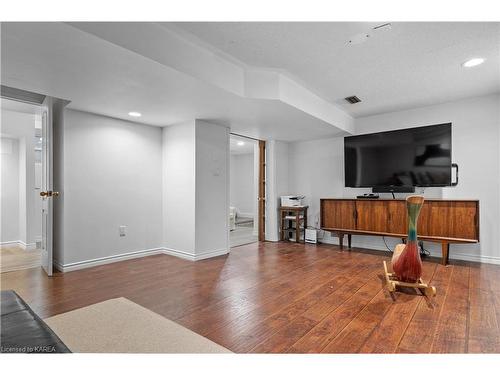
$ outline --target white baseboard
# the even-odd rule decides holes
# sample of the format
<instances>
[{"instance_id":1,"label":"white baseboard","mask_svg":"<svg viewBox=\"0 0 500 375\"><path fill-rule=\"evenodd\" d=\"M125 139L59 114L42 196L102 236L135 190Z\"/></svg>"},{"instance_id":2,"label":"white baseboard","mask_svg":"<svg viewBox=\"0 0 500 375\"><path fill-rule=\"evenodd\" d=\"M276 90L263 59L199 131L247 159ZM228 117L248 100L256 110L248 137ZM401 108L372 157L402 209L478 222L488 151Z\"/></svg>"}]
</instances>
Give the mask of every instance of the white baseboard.
<instances>
[{"instance_id":1,"label":"white baseboard","mask_svg":"<svg viewBox=\"0 0 500 375\"><path fill-rule=\"evenodd\" d=\"M467 254L457 252L452 249L449 254L449 258L453 260L461 260L482 263L486 263L500 265L500 257L494 257L485 255ZM363 245L356 245L353 240L352 246L355 247L369 249L369 250L388 251L386 247L382 245L372 244L367 245L365 242ZM321 243L339 245L338 237L329 238L324 238L320 240ZM428 249L432 257L436 257L440 258L442 254L438 251L432 249ZM344 238L344 246L346 246L346 241Z\"/></svg>"},{"instance_id":2,"label":"white baseboard","mask_svg":"<svg viewBox=\"0 0 500 375\"><path fill-rule=\"evenodd\" d=\"M132 259L142 257L160 254L164 254L163 248L154 248L150 249L142 250L121 254L105 257L88 260L77 262L65 264L55 261L54 265L56 269L62 272L68 272L87 268L111 263Z\"/></svg>"},{"instance_id":3,"label":"white baseboard","mask_svg":"<svg viewBox=\"0 0 500 375\"><path fill-rule=\"evenodd\" d=\"M27 250L35 250L36 248L36 243L30 243L28 244L22 241L19 241L19 244L22 249Z\"/></svg>"},{"instance_id":4,"label":"white baseboard","mask_svg":"<svg viewBox=\"0 0 500 375\"><path fill-rule=\"evenodd\" d=\"M500 265L500 257L495 257L483 255L476 255L455 253L452 251L450 251L450 259L462 260L467 261L482 263L487 263L491 264ZM434 255L431 251L431 255L434 256L441 257L441 253Z\"/></svg>"},{"instance_id":5,"label":"white baseboard","mask_svg":"<svg viewBox=\"0 0 500 375\"><path fill-rule=\"evenodd\" d=\"M16 244L17 245L19 241L15 240L11 241L8 241L0 242L0 245L12 245Z\"/></svg>"},{"instance_id":6,"label":"white baseboard","mask_svg":"<svg viewBox=\"0 0 500 375\"><path fill-rule=\"evenodd\" d=\"M169 255L192 261L196 261L213 257L224 255L229 253L229 249L221 249L193 255L192 253L161 247L150 249L142 250L121 254L105 257L88 260L66 264L62 264L58 261L54 261L54 267L61 272L68 272L106 264L153 255L162 254Z\"/></svg>"},{"instance_id":7,"label":"white baseboard","mask_svg":"<svg viewBox=\"0 0 500 375\"><path fill-rule=\"evenodd\" d=\"M229 248L223 248L225 249L220 249L212 251L206 252L200 254L196 254L194 257L195 262L196 261L211 258L213 257L225 255L229 253Z\"/></svg>"},{"instance_id":8,"label":"white baseboard","mask_svg":"<svg viewBox=\"0 0 500 375\"><path fill-rule=\"evenodd\" d=\"M36 249L36 243L30 243L28 244L23 241L19 240L15 240L13 241L8 241L2 242L1 241L0 246L7 245L16 245L20 247L21 249L26 250L32 250Z\"/></svg>"},{"instance_id":9,"label":"white baseboard","mask_svg":"<svg viewBox=\"0 0 500 375\"><path fill-rule=\"evenodd\" d=\"M229 249L220 249L199 254L194 254L183 251L167 248L163 248L165 254L174 256L182 258L187 260L196 261L210 258L218 256L225 255L229 253Z\"/></svg>"},{"instance_id":10,"label":"white baseboard","mask_svg":"<svg viewBox=\"0 0 500 375\"><path fill-rule=\"evenodd\" d=\"M169 248L162 248L164 254L178 257L184 259L193 261L195 260L194 255L188 252L183 251Z\"/></svg>"},{"instance_id":11,"label":"white baseboard","mask_svg":"<svg viewBox=\"0 0 500 375\"><path fill-rule=\"evenodd\" d=\"M265 234L265 241L272 242L279 242L280 240L280 238L278 236L274 235L269 235ZM325 243L327 243L326 241Z\"/></svg>"}]
</instances>

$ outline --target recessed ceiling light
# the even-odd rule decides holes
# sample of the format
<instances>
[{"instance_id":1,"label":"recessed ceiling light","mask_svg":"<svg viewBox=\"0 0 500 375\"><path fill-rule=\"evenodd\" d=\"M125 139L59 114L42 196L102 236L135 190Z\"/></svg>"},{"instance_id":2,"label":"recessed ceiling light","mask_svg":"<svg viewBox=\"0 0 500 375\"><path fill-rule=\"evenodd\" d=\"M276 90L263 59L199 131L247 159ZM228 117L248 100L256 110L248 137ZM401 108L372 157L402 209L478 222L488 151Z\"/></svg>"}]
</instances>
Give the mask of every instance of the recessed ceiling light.
<instances>
[{"instance_id":1,"label":"recessed ceiling light","mask_svg":"<svg viewBox=\"0 0 500 375\"><path fill-rule=\"evenodd\" d=\"M129 112L128 115L134 117L140 117L143 115L139 112L131 111L133 112Z\"/></svg>"},{"instance_id":2,"label":"recessed ceiling light","mask_svg":"<svg viewBox=\"0 0 500 375\"><path fill-rule=\"evenodd\" d=\"M245 145L245 142L241 141L238 141L237 144L238 146L242 146Z\"/></svg>"},{"instance_id":3,"label":"recessed ceiling light","mask_svg":"<svg viewBox=\"0 0 500 375\"><path fill-rule=\"evenodd\" d=\"M462 64L463 67L473 67L481 64L486 60L483 58L473 58L467 61Z\"/></svg>"}]
</instances>

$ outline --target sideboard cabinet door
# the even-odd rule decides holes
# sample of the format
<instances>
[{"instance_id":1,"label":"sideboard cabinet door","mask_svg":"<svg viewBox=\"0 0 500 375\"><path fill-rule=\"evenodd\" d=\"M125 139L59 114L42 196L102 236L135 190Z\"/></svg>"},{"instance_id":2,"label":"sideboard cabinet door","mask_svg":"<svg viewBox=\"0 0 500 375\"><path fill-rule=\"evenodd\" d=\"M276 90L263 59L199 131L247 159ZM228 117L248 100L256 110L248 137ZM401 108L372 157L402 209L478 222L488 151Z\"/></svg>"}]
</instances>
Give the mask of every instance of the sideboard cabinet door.
<instances>
[{"instance_id":1,"label":"sideboard cabinet door","mask_svg":"<svg viewBox=\"0 0 500 375\"><path fill-rule=\"evenodd\" d=\"M388 212L388 225L389 227L388 232L395 234L400 234L402 238L407 236L408 227L407 210L405 201L397 200L387 202Z\"/></svg>"},{"instance_id":2,"label":"sideboard cabinet door","mask_svg":"<svg viewBox=\"0 0 500 375\"><path fill-rule=\"evenodd\" d=\"M388 213L388 201L360 200L356 201L357 221L357 225L356 229L361 231L380 232L389 232Z\"/></svg>"},{"instance_id":3,"label":"sideboard cabinet door","mask_svg":"<svg viewBox=\"0 0 500 375\"><path fill-rule=\"evenodd\" d=\"M442 202L434 201L429 203L428 222L428 229L426 235L459 239L479 240L476 215L478 210L477 206L477 202L471 201L444 201Z\"/></svg>"},{"instance_id":4,"label":"sideboard cabinet door","mask_svg":"<svg viewBox=\"0 0 500 375\"><path fill-rule=\"evenodd\" d=\"M354 230L356 229L355 212L355 201L351 200L322 200L321 203L322 207L321 227L335 229Z\"/></svg>"}]
</instances>

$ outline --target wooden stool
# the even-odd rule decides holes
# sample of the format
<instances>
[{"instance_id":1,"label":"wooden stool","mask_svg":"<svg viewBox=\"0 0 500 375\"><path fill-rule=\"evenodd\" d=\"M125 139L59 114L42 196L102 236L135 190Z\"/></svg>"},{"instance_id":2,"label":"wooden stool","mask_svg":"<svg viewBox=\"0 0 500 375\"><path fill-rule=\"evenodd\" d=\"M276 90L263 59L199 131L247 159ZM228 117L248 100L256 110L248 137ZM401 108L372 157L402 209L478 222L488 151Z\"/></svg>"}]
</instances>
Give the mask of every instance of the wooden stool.
<instances>
[{"instance_id":1,"label":"wooden stool","mask_svg":"<svg viewBox=\"0 0 500 375\"><path fill-rule=\"evenodd\" d=\"M423 282L421 278L415 283L404 282L397 280L391 268L390 263L388 267L386 260L382 263L384 264L385 280L386 278L387 287L390 293L395 292L397 286L415 288L419 290L424 295L431 297L436 297L436 288L427 284Z\"/></svg>"}]
</instances>

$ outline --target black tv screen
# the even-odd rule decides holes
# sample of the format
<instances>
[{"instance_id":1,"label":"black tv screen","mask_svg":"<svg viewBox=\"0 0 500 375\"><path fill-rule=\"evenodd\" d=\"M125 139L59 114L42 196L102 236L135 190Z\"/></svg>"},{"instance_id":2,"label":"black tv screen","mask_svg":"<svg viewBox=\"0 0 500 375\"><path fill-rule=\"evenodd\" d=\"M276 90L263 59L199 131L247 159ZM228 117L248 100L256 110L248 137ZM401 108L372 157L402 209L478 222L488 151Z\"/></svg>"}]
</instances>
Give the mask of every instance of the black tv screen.
<instances>
[{"instance_id":1,"label":"black tv screen","mask_svg":"<svg viewBox=\"0 0 500 375\"><path fill-rule=\"evenodd\" d=\"M450 186L452 177L451 172L452 167L451 154L451 123L443 124L355 136L344 137L344 151L345 187L372 187L411 186L427 187L438 186Z\"/></svg>"}]
</instances>

